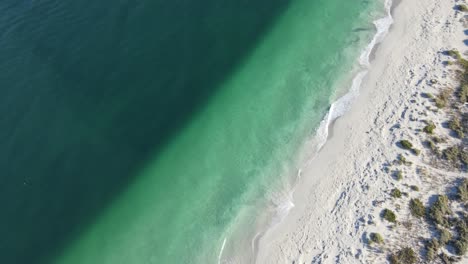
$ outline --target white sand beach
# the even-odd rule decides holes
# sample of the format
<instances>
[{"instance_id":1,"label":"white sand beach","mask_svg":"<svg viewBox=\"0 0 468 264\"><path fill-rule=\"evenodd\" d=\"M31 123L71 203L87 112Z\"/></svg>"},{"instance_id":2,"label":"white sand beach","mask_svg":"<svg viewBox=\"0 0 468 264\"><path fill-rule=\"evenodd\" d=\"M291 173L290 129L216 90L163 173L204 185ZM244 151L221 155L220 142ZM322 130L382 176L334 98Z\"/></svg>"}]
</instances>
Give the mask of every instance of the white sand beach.
<instances>
[{"instance_id":1,"label":"white sand beach","mask_svg":"<svg viewBox=\"0 0 468 264\"><path fill-rule=\"evenodd\" d=\"M433 164L430 150L422 144L428 135L421 131L425 125L424 120L432 120L436 125L435 131L439 136L447 138L447 146L460 140L450 135L450 130L441 125L449 119L447 111L437 111L433 102L421 93L437 94L444 87L457 87L453 76L454 66L444 65L444 61L453 60L442 51L457 49L463 54L465 50L465 13L455 10L454 6L465 2L450 0L402 0L393 10L394 23L386 37L376 50L367 75L362 83L359 95L348 112L333 124L333 134L316 157L303 169L293 197L295 206L284 220L260 239L257 263L386 263L388 254L399 247L417 245L422 237L431 237L424 227L424 221L411 216L407 204L411 198L417 198L426 203L430 197L444 191L453 180L467 175L459 171L448 171ZM413 230L407 230L401 225L393 226L381 218L380 214L385 207L396 212L399 221L413 222ZM369 246L367 242L370 232L379 232L384 238L385 244L379 247ZM401 139L409 139L422 153L418 156L397 146ZM390 165L400 154L412 162L411 166L396 166ZM393 199L389 193L394 187L408 193L408 197ZM403 172L403 179L398 181L392 175L396 169ZM417 185L420 191L411 191L410 185Z\"/></svg>"}]
</instances>

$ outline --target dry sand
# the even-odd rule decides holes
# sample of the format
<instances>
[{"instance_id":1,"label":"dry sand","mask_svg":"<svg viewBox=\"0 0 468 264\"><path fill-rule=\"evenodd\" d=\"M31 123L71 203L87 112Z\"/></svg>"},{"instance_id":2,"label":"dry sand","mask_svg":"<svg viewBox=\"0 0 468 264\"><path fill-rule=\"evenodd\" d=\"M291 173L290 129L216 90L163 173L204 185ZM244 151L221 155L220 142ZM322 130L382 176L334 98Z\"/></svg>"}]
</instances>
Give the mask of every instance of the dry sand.
<instances>
[{"instance_id":1,"label":"dry sand","mask_svg":"<svg viewBox=\"0 0 468 264\"><path fill-rule=\"evenodd\" d=\"M423 120L433 120L437 126L436 133L445 136L452 142L458 141L441 124L447 120L447 113L430 111L436 108L433 102L421 96L422 91L435 94L446 86L454 86L452 69L442 63L450 58L441 52L450 49L466 50L463 18L465 14L454 10L454 6L464 2L451 0L403 0L393 11L394 23L389 33L376 51L367 76L362 84L359 97L355 100L350 111L334 123L333 135L307 168L303 168L294 196L295 206L281 223L262 237L259 243L258 263L386 263L386 253L380 252L381 248L386 252L400 245L417 243L414 236L430 236L422 231L424 223L411 219L407 207L407 199L418 198L426 202L429 196L443 191L450 179L468 176L459 172L445 172L432 167L430 152L422 144L427 135L417 130L424 128ZM406 235L399 226L393 230L379 216L384 207L396 211L400 221L410 220L414 222L413 236ZM384 168L395 159L401 153L414 165L401 167L404 180L398 181L392 177L392 171L397 167L390 167L390 173ZM383 248L369 247L366 242L369 233L378 231L387 240ZM396 143L402 139L409 139L422 152L419 157L398 147ZM409 197L398 201L390 198L389 191L396 187L409 193ZM417 192L410 190L409 185L417 185L421 190ZM446 175L443 181L438 180L437 174ZM437 84L431 84L432 79L437 80ZM420 173L422 167L427 173ZM397 210L399 202L402 208Z\"/></svg>"}]
</instances>

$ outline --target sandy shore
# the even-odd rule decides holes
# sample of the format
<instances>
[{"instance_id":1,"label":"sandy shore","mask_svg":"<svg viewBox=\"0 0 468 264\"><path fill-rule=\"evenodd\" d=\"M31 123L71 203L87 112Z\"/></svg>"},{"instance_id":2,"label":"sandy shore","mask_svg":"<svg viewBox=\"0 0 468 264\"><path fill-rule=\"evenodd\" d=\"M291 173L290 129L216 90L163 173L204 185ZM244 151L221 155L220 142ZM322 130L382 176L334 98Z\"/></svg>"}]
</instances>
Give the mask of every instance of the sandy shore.
<instances>
[{"instance_id":1,"label":"sandy shore","mask_svg":"<svg viewBox=\"0 0 468 264\"><path fill-rule=\"evenodd\" d=\"M454 6L462 2L451 0L403 0L393 10L394 23L389 33L374 53L369 72L361 87L359 96L353 104L351 110L334 123L333 135L313 161L303 171L293 198L295 206L281 223L262 237L259 243L258 263L385 263L387 256L383 250L391 250L405 243L419 243L412 237L404 237L397 231L399 227L393 228L379 216L384 208L394 209L401 220L413 221L416 226L424 224L418 220L412 220L406 205L410 198L418 198L425 202L431 195L444 190L449 180L468 176L458 171L443 172L431 166L431 155L423 145L426 135L419 130L425 126L422 120L431 119L437 125L436 132L447 137L450 144L460 140L449 135L451 130L442 127L448 116L441 111L431 111L435 104L420 94L425 92L435 94L443 87L457 85L452 77L453 69L442 64L449 58L441 52L454 48L462 52L466 51L463 19L464 13L454 10ZM404 180L396 181L386 166L402 154L414 165L402 168ZM378 249L367 246L369 232L380 232L386 241L384 249ZM397 142L404 138L411 140L417 149L423 150L418 157L398 147ZM407 200L394 201L388 193L396 187L410 194ZM423 177L420 172L422 168L433 174L442 173L446 175L442 183L433 177ZM411 232L419 236L431 236L416 229ZM420 192L410 191L411 184L419 186Z\"/></svg>"}]
</instances>

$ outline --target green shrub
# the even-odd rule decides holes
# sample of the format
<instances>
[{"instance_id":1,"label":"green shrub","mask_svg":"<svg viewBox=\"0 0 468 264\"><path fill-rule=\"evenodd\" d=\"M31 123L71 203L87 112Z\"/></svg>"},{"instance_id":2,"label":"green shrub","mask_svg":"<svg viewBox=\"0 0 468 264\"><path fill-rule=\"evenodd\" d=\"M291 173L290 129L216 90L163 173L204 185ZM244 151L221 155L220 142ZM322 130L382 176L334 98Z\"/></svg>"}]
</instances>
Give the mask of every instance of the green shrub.
<instances>
[{"instance_id":1,"label":"green shrub","mask_svg":"<svg viewBox=\"0 0 468 264\"><path fill-rule=\"evenodd\" d=\"M396 180L400 181L401 180L403 179L403 172L401 170L397 170L399 171L396 171L395 176Z\"/></svg>"},{"instance_id":2,"label":"green shrub","mask_svg":"<svg viewBox=\"0 0 468 264\"><path fill-rule=\"evenodd\" d=\"M433 99L435 97L430 93L421 93L422 96L430 99Z\"/></svg>"},{"instance_id":3,"label":"green shrub","mask_svg":"<svg viewBox=\"0 0 468 264\"><path fill-rule=\"evenodd\" d=\"M438 108L442 108L447 107L450 96L450 89L446 88L448 89L445 89L438 94L435 100L436 105Z\"/></svg>"},{"instance_id":4,"label":"green shrub","mask_svg":"<svg viewBox=\"0 0 468 264\"><path fill-rule=\"evenodd\" d=\"M437 108L442 109L440 108L445 108L448 102L447 100L442 99L438 97L438 98L435 99L435 103Z\"/></svg>"},{"instance_id":5,"label":"green shrub","mask_svg":"<svg viewBox=\"0 0 468 264\"><path fill-rule=\"evenodd\" d=\"M383 218L389 222L394 223L396 223L396 217L395 213L391 210L389 209L384 209L383 212Z\"/></svg>"},{"instance_id":6,"label":"green shrub","mask_svg":"<svg viewBox=\"0 0 468 264\"><path fill-rule=\"evenodd\" d=\"M457 6L456 8L458 8L456 9L462 12L468 12L468 7L466 5L462 4L458 5Z\"/></svg>"},{"instance_id":7,"label":"green shrub","mask_svg":"<svg viewBox=\"0 0 468 264\"><path fill-rule=\"evenodd\" d=\"M468 242L468 232L467 219L457 219L455 226L455 230L457 231L458 235L457 240L461 241Z\"/></svg>"},{"instance_id":8,"label":"green shrub","mask_svg":"<svg viewBox=\"0 0 468 264\"><path fill-rule=\"evenodd\" d=\"M460 51L454 50L448 50L447 53L447 55L454 58L458 60L462 58L460 53L458 52Z\"/></svg>"},{"instance_id":9,"label":"green shrub","mask_svg":"<svg viewBox=\"0 0 468 264\"><path fill-rule=\"evenodd\" d=\"M400 190L398 188L394 188L391 192L391 196L394 198L401 198L402 194Z\"/></svg>"},{"instance_id":10,"label":"green shrub","mask_svg":"<svg viewBox=\"0 0 468 264\"><path fill-rule=\"evenodd\" d=\"M428 123L423 129L424 132L429 134L433 134L434 129L436 128L435 124L431 121L428 122Z\"/></svg>"},{"instance_id":11,"label":"green shrub","mask_svg":"<svg viewBox=\"0 0 468 264\"><path fill-rule=\"evenodd\" d=\"M375 243L379 244L383 244L384 240L382 236L378 233L371 233L370 236L370 240Z\"/></svg>"},{"instance_id":12,"label":"green shrub","mask_svg":"<svg viewBox=\"0 0 468 264\"><path fill-rule=\"evenodd\" d=\"M419 187L414 185L412 185L410 186L411 190L415 191L419 191Z\"/></svg>"},{"instance_id":13,"label":"green shrub","mask_svg":"<svg viewBox=\"0 0 468 264\"><path fill-rule=\"evenodd\" d=\"M401 140L400 143L403 148L408 150L412 149L413 146L411 142L407 140Z\"/></svg>"},{"instance_id":14,"label":"green shrub","mask_svg":"<svg viewBox=\"0 0 468 264\"><path fill-rule=\"evenodd\" d=\"M452 234L447 230L443 228L439 230L440 232L439 243L442 245L446 245L452 238Z\"/></svg>"},{"instance_id":15,"label":"green shrub","mask_svg":"<svg viewBox=\"0 0 468 264\"><path fill-rule=\"evenodd\" d=\"M414 155L419 156L421 152L421 150L414 148L411 150Z\"/></svg>"},{"instance_id":16,"label":"green shrub","mask_svg":"<svg viewBox=\"0 0 468 264\"><path fill-rule=\"evenodd\" d=\"M468 151L461 150L459 156L460 161L466 165L468 165Z\"/></svg>"},{"instance_id":17,"label":"green shrub","mask_svg":"<svg viewBox=\"0 0 468 264\"><path fill-rule=\"evenodd\" d=\"M442 156L447 160L453 163L454 163L458 160L460 152L459 153L459 148L456 146L452 146L447 148L442 152Z\"/></svg>"},{"instance_id":18,"label":"green shrub","mask_svg":"<svg viewBox=\"0 0 468 264\"><path fill-rule=\"evenodd\" d=\"M420 218L424 217L425 213L425 208L423 204L419 199L415 198L410 200L410 204L409 205L411 214L416 217L419 218Z\"/></svg>"},{"instance_id":19,"label":"green shrub","mask_svg":"<svg viewBox=\"0 0 468 264\"><path fill-rule=\"evenodd\" d=\"M466 202L468 201L468 179L464 179L460 185L458 186L457 187L457 196L461 201Z\"/></svg>"},{"instance_id":20,"label":"green shrub","mask_svg":"<svg viewBox=\"0 0 468 264\"><path fill-rule=\"evenodd\" d=\"M438 195L437 199L429 209L428 215L430 219L434 221L436 223L443 226L448 226L448 222L445 216L451 213L451 211L448 204L448 197L444 195Z\"/></svg>"},{"instance_id":21,"label":"green shrub","mask_svg":"<svg viewBox=\"0 0 468 264\"><path fill-rule=\"evenodd\" d=\"M432 238L431 240L428 240L426 245L425 246L427 251L427 255L426 256L429 261L431 261L434 259L435 255L438 250L440 246L438 241L436 239Z\"/></svg>"},{"instance_id":22,"label":"green shrub","mask_svg":"<svg viewBox=\"0 0 468 264\"><path fill-rule=\"evenodd\" d=\"M426 252L426 257L428 261L433 261L435 256L436 252L433 248L428 248Z\"/></svg>"},{"instance_id":23,"label":"green shrub","mask_svg":"<svg viewBox=\"0 0 468 264\"><path fill-rule=\"evenodd\" d=\"M453 117L449 122L449 128L455 132L459 138L463 138L464 136L463 128L462 127L460 121L458 117Z\"/></svg>"},{"instance_id":24,"label":"green shrub","mask_svg":"<svg viewBox=\"0 0 468 264\"><path fill-rule=\"evenodd\" d=\"M396 253L391 255L389 261L390 259L390 263L395 264L413 264L417 262L417 258L416 254L413 249L408 247L404 247Z\"/></svg>"},{"instance_id":25,"label":"green shrub","mask_svg":"<svg viewBox=\"0 0 468 264\"><path fill-rule=\"evenodd\" d=\"M434 136L433 138L432 136L432 141L437 144L441 143L445 143L446 141L445 139Z\"/></svg>"},{"instance_id":26,"label":"green shrub","mask_svg":"<svg viewBox=\"0 0 468 264\"><path fill-rule=\"evenodd\" d=\"M406 160L406 158L401 154L400 153L397 157L396 164L400 165L404 164L404 165L408 166L412 165L412 162Z\"/></svg>"},{"instance_id":27,"label":"green shrub","mask_svg":"<svg viewBox=\"0 0 468 264\"><path fill-rule=\"evenodd\" d=\"M468 241L464 240L456 240L453 245L455 249L456 254L462 256L465 254L468 248Z\"/></svg>"},{"instance_id":28,"label":"green shrub","mask_svg":"<svg viewBox=\"0 0 468 264\"><path fill-rule=\"evenodd\" d=\"M468 84L463 84L460 88L459 95L460 103L464 104L464 103L468 102Z\"/></svg>"},{"instance_id":29,"label":"green shrub","mask_svg":"<svg viewBox=\"0 0 468 264\"><path fill-rule=\"evenodd\" d=\"M427 140L426 142L428 147L435 153L438 153L438 148L435 143L431 140Z\"/></svg>"}]
</instances>

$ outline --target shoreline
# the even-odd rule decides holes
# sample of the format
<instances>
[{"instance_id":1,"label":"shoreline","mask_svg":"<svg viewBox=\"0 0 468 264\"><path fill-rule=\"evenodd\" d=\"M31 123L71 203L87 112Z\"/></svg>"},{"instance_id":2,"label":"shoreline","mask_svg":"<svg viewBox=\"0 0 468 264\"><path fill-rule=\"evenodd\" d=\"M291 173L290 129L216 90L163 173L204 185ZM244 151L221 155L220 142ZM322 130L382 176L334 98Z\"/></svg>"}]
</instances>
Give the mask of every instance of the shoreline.
<instances>
[{"instance_id":1,"label":"shoreline","mask_svg":"<svg viewBox=\"0 0 468 264\"><path fill-rule=\"evenodd\" d=\"M298 178L298 188L293 196L296 207L291 209L288 216L276 227L260 239L259 263L279 263L328 262L361 263L373 254L364 242L368 229L374 228L366 223L377 220L379 214L372 204L385 195L385 191L395 184L390 177L382 175L382 164L392 159L402 151L394 147L398 132L394 132L392 121L403 122L397 118L403 104L413 100L414 92L404 86L410 85L407 75L427 63L434 63L434 57L442 48L447 48L443 37L437 34L441 23L424 21L420 16L426 14L427 8L437 6L430 11L441 16L454 13L453 7L457 2L442 3L432 0L430 4L416 3L409 1L394 1L390 10L395 19L384 41L377 44L369 53L370 67L361 85L360 94L351 104L351 110L329 122L328 138L321 150L302 172L303 177ZM426 44L431 53L424 55L422 51L410 45L420 41L417 34L421 32L421 26L423 32L432 36L438 40ZM450 15L452 30L459 36L450 42L451 46L464 50L461 26L457 24ZM410 128L404 128L399 134L409 134ZM450 30L444 29L445 37L451 34ZM422 80L427 82L427 76L423 75ZM411 27L418 29L412 33ZM411 61L414 57L420 61ZM393 47L396 42L399 47Z\"/></svg>"}]
</instances>

